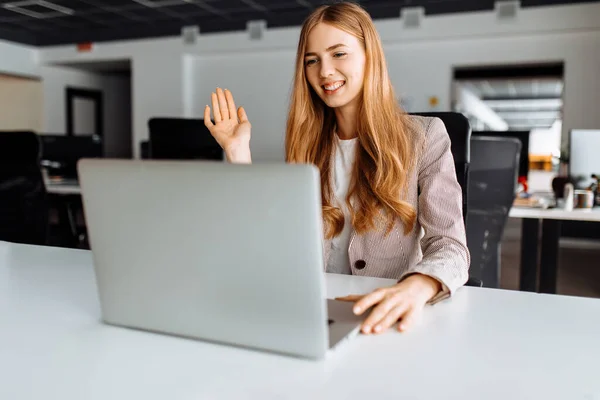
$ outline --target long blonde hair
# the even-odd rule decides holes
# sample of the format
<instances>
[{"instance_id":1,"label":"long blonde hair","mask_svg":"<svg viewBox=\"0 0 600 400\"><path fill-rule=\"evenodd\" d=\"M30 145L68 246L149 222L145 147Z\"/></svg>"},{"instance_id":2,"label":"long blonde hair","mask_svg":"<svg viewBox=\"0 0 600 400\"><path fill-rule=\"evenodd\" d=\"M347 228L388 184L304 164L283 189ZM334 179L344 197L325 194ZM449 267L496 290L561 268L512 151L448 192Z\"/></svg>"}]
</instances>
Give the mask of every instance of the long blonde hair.
<instances>
[{"instance_id":1,"label":"long blonde hair","mask_svg":"<svg viewBox=\"0 0 600 400\"><path fill-rule=\"evenodd\" d=\"M328 239L340 234L344 225L344 215L340 209L332 205L333 190L330 177L331 169L330 163L334 146L335 115L333 109L327 107L310 86L305 75L304 56L310 31L320 23L327 23L356 37L362 42L366 55L365 73L361 104L358 112L357 131L359 144L346 204L352 211L352 225L359 235L378 227L380 222L387 220L386 234L390 232L397 217L403 222L405 235L414 228L417 213L410 204L403 200L406 196L409 173L414 166L416 146L412 137L408 119L397 102L388 73L381 41L369 14L358 5L351 3L337 3L332 5L319 7L305 21L302 27L296 57L296 69L286 131L286 160L291 163L307 163L316 165L320 169L323 216ZM354 206L349 202L354 195Z\"/></svg>"}]
</instances>

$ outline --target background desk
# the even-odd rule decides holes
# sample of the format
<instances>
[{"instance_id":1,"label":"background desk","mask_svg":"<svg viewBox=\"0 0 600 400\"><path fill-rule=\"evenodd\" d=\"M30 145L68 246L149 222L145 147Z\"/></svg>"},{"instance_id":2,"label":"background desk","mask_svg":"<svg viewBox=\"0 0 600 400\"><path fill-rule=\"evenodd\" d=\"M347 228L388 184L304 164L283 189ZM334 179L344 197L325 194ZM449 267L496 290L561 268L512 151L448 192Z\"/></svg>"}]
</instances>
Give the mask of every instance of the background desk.
<instances>
[{"instance_id":1,"label":"background desk","mask_svg":"<svg viewBox=\"0 0 600 400\"><path fill-rule=\"evenodd\" d=\"M81 188L76 180L54 181L50 180L46 180L45 183L47 192L52 194L65 195L81 195Z\"/></svg>"},{"instance_id":2,"label":"background desk","mask_svg":"<svg viewBox=\"0 0 600 400\"><path fill-rule=\"evenodd\" d=\"M598 364L600 360L600 300L512 291L464 287L453 298L426 309L422 322L410 332L402 334L392 330L378 336L360 336L344 345L327 361L317 362L104 325L99 322L100 314L90 251L16 245L0 242L0 378L0 399L58 399L62 400L131 399L237 399L487 399L600 399ZM327 297L370 291L378 286L392 284L391 280L335 275L327 275Z\"/></svg>"},{"instance_id":3,"label":"background desk","mask_svg":"<svg viewBox=\"0 0 600 400\"><path fill-rule=\"evenodd\" d=\"M81 248L85 242L84 230L78 228L77 217L79 213L83 214L82 207L81 188L77 180L73 179L57 180L49 179L45 179L46 190L49 195L50 204L57 211L60 240L61 245L72 248Z\"/></svg>"},{"instance_id":4,"label":"background desk","mask_svg":"<svg viewBox=\"0 0 600 400\"><path fill-rule=\"evenodd\" d=\"M542 209L514 207L510 210L509 217L522 218L520 285L520 289L526 291L538 291L542 293L557 293L557 277L561 221L579 221L600 222L600 208L588 209L575 209L571 211L567 211L560 209ZM541 256L538 256L539 230L540 221L542 221ZM539 267L539 290L538 287L538 263Z\"/></svg>"}]
</instances>

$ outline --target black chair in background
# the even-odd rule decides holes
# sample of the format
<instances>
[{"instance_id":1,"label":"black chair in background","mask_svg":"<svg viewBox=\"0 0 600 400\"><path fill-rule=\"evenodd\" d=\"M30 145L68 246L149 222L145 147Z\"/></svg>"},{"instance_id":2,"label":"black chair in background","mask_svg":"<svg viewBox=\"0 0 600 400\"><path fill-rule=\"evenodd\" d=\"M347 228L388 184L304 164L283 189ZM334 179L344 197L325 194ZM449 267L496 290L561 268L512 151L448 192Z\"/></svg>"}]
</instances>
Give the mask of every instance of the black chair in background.
<instances>
[{"instance_id":1,"label":"black chair in background","mask_svg":"<svg viewBox=\"0 0 600 400\"><path fill-rule=\"evenodd\" d=\"M78 161L83 158L100 158L104 156L103 141L100 135L69 135L58 133L44 133L39 135L42 145L41 165L46 169L49 177L58 182L76 184L78 180L77 165ZM56 214L58 225L51 224L51 232L50 239L52 245L70 248L87 248L86 239L87 235L84 221L83 224L79 224L79 215L83 219L83 207L81 194L49 193L49 206Z\"/></svg>"},{"instance_id":2,"label":"black chair in background","mask_svg":"<svg viewBox=\"0 0 600 400\"><path fill-rule=\"evenodd\" d=\"M224 160L224 155L222 149L205 126L203 119L167 118L153 118L148 121L149 133L149 139L148 158L155 159L210 160Z\"/></svg>"},{"instance_id":3,"label":"black chair in background","mask_svg":"<svg viewBox=\"0 0 600 400\"><path fill-rule=\"evenodd\" d=\"M143 159L148 159L150 158L149 151L149 141L147 140L145 140L140 142L140 158Z\"/></svg>"},{"instance_id":4,"label":"black chair in background","mask_svg":"<svg viewBox=\"0 0 600 400\"><path fill-rule=\"evenodd\" d=\"M479 137L473 136L471 140L470 180L469 187L469 213L467 227L467 240L471 256L471 265L470 274L476 278L481 279L486 287L498 288L500 284L501 261L501 243L509 213L517 193L519 168L519 162L522 144L518 139L507 137Z\"/></svg>"},{"instance_id":5,"label":"black chair in background","mask_svg":"<svg viewBox=\"0 0 600 400\"><path fill-rule=\"evenodd\" d=\"M530 131L521 131L512 130L508 131L502 131L501 134L497 131L472 131L472 137L508 137L518 139L521 144L521 148L519 158L519 166L518 177L527 179L529 174L529 153Z\"/></svg>"},{"instance_id":6,"label":"black chair in background","mask_svg":"<svg viewBox=\"0 0 600 400\"><path fill-rule=\"evenodd\" d=\"M26 244L46 245L48 237L48 209L46 189L40 165L41 144L37 134L30 131L1 131L0 136L0 240Z\"/></svg>"},{"instance_id":7,"label":"black chair in background","mask_svg":"<svg viewBox=\"0 0 600 400\"><path fill-rule=\"evenodd\" d=\"M451 150L454 160L457 179L462 189L463 203L463 219L467 227L469 174L470 166L470 147L471 129L469 121L463 114L455 112L425 112L421 113L410 113L414 115L428 117L436 117L442 120L445 126L451 141ZM484 286L479 276L473 276L470 272L470 276L466 286Z\"/></svg>"}]
</instances>

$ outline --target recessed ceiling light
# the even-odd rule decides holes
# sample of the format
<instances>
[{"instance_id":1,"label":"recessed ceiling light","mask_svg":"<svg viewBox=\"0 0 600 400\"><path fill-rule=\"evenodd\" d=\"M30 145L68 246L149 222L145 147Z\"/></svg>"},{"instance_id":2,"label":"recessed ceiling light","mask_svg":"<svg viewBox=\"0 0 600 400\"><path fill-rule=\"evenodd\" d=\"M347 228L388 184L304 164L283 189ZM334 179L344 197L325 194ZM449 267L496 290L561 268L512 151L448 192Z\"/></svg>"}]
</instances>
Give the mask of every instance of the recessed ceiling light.
<instances>
[{"instance_id":1,"label":"recessed ceiling light","mask_svg":"<svg viewBox=\"0 0 600 400\"><path fill-rule=\"evenodd\" d=\"M9 3L5 3L3 6L5 9L39 19L56 17L62 15L72 15L76 12L72 9L43 0L29 0L27 1L22 1ZM47 12L40 12L29 9L26 7L33 7L34 5L36 8L40 7L50 10Z\"/></svg>"}]
</instances>

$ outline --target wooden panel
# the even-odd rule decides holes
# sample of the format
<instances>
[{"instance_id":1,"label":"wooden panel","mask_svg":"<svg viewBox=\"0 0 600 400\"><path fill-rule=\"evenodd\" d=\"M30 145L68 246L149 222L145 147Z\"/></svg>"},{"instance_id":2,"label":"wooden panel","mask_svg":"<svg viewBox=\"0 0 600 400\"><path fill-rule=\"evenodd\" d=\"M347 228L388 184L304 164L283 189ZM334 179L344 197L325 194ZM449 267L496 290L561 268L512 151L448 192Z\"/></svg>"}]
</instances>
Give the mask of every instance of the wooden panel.
<instances>
[{"instance_id":1,"label":"wooden panel","mask_svg":"<svg viewBox=\"0 0 600 400\"><path fill-rule=\"evenodd\" d=\"M42 132L43 116L43 89L42 82L38 80L0 74L0 130L32 130L36 132Z\"/></svg>"}]
</instances>

